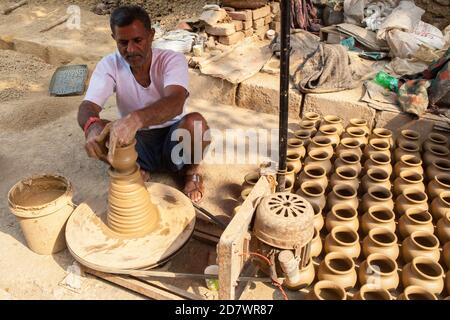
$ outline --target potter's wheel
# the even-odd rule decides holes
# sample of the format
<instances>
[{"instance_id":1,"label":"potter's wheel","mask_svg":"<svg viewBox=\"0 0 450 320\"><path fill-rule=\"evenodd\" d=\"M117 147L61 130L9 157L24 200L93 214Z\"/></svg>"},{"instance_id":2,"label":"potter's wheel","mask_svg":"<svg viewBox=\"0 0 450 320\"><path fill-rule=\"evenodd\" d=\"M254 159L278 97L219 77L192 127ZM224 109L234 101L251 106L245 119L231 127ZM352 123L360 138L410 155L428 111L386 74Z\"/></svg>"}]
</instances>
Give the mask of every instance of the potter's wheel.
<instances>
[{"instance_id":1,"label":"potter's wheel","mask_svg":"<svg viewBox=\"0 0 450 320\"><path fill-rule=\"evenodd\" d=\"M160 214L159 224L155 230L148 234L138 238L126 238L108 228L106 224L107 200L107 192L102 196L89 200L81 204L75 209L67 223L66 230L66 239L69 250L76 260L87 267L100 271L113 273L122 269L146 269L153 268L165 262L178 252L189 239L193 232L195 224L195 210L189 198L178 190L169 186L157 183L145 183L146 187L152 202L158 207Z\"/></svg>"}]
</instances>

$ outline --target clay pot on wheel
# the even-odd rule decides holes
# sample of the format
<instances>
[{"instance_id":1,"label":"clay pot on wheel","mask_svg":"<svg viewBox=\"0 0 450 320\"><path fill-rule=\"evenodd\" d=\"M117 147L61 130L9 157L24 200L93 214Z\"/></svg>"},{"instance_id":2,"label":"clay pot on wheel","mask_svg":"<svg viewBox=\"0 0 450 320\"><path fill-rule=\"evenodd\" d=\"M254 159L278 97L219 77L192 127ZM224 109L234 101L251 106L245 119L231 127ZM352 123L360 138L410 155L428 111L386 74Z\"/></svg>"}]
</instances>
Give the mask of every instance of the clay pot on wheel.
<instances>
[{"instance_id":1,"label":"clay pot on wheel","mask_svg":"<svg viewBox=\"0 0 450 320\"><path fill-rule=\"evenodd\" d=\"M361 159L359 155L350 151L345 151L347 152L342 152L339 157L335 160L334 165L336 169L340 167L348 167L353 169L357 172L358 176L359 176L362 170L361 162Z\"/></svg>"},{"instance_id":2,"label":"clay pot on wheel","mask_svg":"<svg viewBox=\"0 0 450 320\"><path fill-rule=\"evenodd\" d=\"M384 153L372 153L369 158L365 161L364 168L365 172L373 168L376 168L381 169L387 172L389 176L391 176L393 171L392 165L391 164L391 160L390 156L389 156Z\"/></svg>"},{"instance_id":3,"label":"clay pot on wheel","mask_svg":"<svg viewBox=\"0 0 450 320\"><path fill-rule=\"evenodd\" d=\"M353 118L349 120L349 125L346 127L357 127L365 131L366 136L369 136L370 132L370 129L369 129L367 120L359 118Z\"/></svg>"},{"instance_id":4,"label":"clay pot on wheel","mask_svg":"<svg viewBox=\"0 0 450 320\"><path fill-rule=\"evenodd\" d=\"M362 248L364 256L367 257L371 254L376 253L380 253L384 254L394 260L398 259L399 253L399 247L397 241L397 236L391 231L387 229L383 228L377 228L370 230L368 235L363 239Z\"/></svg>"},{"instance_id":5,"label":"clay pot on wheel","mask_svg":"<svg viewBox=\"0 0 450 320\"><path fill-rule=\"evenodd\" d=\"M342 136L342 138L352 138L358 141L360 145L361 148L363 149L367 146L368 142L368 138L364 129L357 127L348 127L345 131L345 132Z\"/></svg>"},{"instance_id":6,"label":"clay pot on wheel","mask_svg":"<svg viewBox=\"0 0 450 320\"><path fill-rule=\"evenodd\" d=\"M337 204L332 207L330 211L327 215L325 221L326 228L330 233L332 229L338 226L344 226L349 228L355 231L358 231L359 227L358 215L357 210L352 206L344 203L342 204Z\"/></svg>"},{"instance_id":7,"label":"clay pot on wheel","mask_svg":"<svg viewBox=\"0 0 450 320\"><path fill-rule=\"evenodd\" d=\"M361 204L361 212L365 212L369 210L370 207L375 206L383 206L391 210L395 209L394 208L394 203L392 199L392 194L390 190L383 187L375 186L377 187L371 187L366 194L362 197Z\"/></svg>"},{"instance_id":8,"label":"clay pot on wheel","mask_svg":"<svg viewBox=\"0 0 450 320\"><path fill-rule=\"evenodd\" d=\"M439 294L443 291L444 285L444 272L442 268L438 263L431 259L426 257L417 257L403 267L402 276L402 282L404 287L415 285L419 286L434 294Z\"/></svg>"},{"instance_id":9,"label":"clay pot on wheel","mask_svg":"<svg viewBox=\"0 0 450 320\"><path fill-rule=\"evenodd\" d=\"M362 285L371 285L371 287L380 288L388 290L392 290L397 288L399 284L399 276L397 271L398 267L396 261L389 257L383 254L376 253L368 256L366 260L362 263L359 269L358 276L359 274L359 283Z\"/></svg>"},{"instance_id":10,"label":"clay pot on wheel","mask_svg":"<svg viewBox=\"0 0 450 320\"><path fill-rule=\"evenodd\" d=\"M400 160L403 155L412 155L419 158L421 156L419 151L421 147L417 144L412 142L403 142L398 145L394 152L394 157L393 157L396 162Z\"/></svg>"},{"instance_id":11,"label":"clay pot on wheel","mask_svg":"<svg viewBox=\"0 0 450 320\"><path fill-rule=\"evenodd\" d=\"M305 157L306 153L306 148L305 148L303 140L296 138L289 138L287 142L288 148L288 150L293 150L291 151L300 154L300 158L302 159Z\"/></svg>"},{"instance_id":12,"label":"clay pot on wheel","mask_svg":"<svg viewBox=\"0 0 450 320\"><path fill-rule=\"evenodd\" d=\"M393 300L393 298L389 291L385 289L381 288L377 288L371 285L362 285L360 289L355 295L353 299L354 300Z\"/></svg>"},{"instance_id":13,"label":"clay pot on wheel","mask_svg":"<svg viewBox=\"0 0 450 320\"><path fill-rule=\"evenodd\" d=\"M345 291L343 287L333 281L323 280L316 283L308 296L308 300L346 300L347 296Z\"/></svg>"},{"instance_id":14,"label":"clay pot on wheel","mask_svg":"<svg viewBox=\"0 0 450 320\"><path fill-rule=\"evenodd\" d=\"M444 191L439 194L439 196L434 199L433 200L431 206L431 213L433 217L436 221L440 219L445 216L446 212L450 210L450 191Z\"/></svg>"},{"instance_id":15,"label":"clay pot on wheel","mask_svg":"<svg viewBox=\"0 0 450 320\"><path fill-rule=\"evenodd\" d=\"M449 156L450 151L449 150L446 146L436 145L432 145L427 147L427 148L423 154L423 161L425 166L428 166L432 164L434 160L443 159L449 159L450 155Z\"/></svg>"},{"instance_id":16,"label":"clay pot on wheel","mask_svg":"<svg viewBox=\"0 0 450 320\"><path fill-rule=\"evenodd\" d=\"M437 233L437 235L442 244L443 244L450 241L450 210L448 210L445 216L440 219L436 225Z\"/></svg>"},{"instance_id":17,"label":"clay pot on wheel","mask_svg":"<svg viewBox=\"0 0 450 320\"><path fill-rule=\"evenodd\" d=\"M320 264L318 272L318 280L328 280L333 282L346 289L354 288L357 280L357 275L355 269L355 264L353 260L345 254L337 252L331 252L326 255L324 259Z\"/></svg>"},{"instance_id":18,"label":"clay pot on wheel","mask_svg":"<svg viewBox=\"0 0 450 320\"><path fill-rule=\"evenodd\" d=\"M330 160L332 156L332 153L330 153L320 150L312 150L308 155L305 160L305 166L309 164L313 164L321 166L325 169L327 175L331 172L332 168L332 164Z\"/></svg>"},{"instance_id":19,"label":"clay pot on wheel","mask_svg":"<svg viewBox=\"0 0 450 320\"><path fill-rule=\"evenodd\" d=\"M428 211L429 208L428 203L428 197L425 192L421 191L420 189L414 188L408 188L404 189L401 195L397 197L395 205L396 212L398 216L405 214L407 209L412 208L421 209L424 211Z\"/></svg>"},{"instance_id":20,"label":"clay pot on wheel","mask_svg":"<svg viewBox=\"0 0 450 320\"><path fill-rule=\"evenodd\" d=\"M113 160L111 164L114 169L118 172L125 174L132 173L135 169L135 165L138 155L135 148L136 142L135 139L132 143L126 146L117 146L114 153Z\"/></svg>"},{"instance_id":21,"label":"clay pot on wheel","mask_svg":"<svg viewBox=\"0 0 450 320\"><path fill-rule=\"evenodd\" d=\"M329 193L327 199L328 208L331 210L332 207L338 204L346 204L352 207L356 210L358 209L359 203L357 196L357 190L350 185L346 184L341 184L333 187L332 192Z\"/></svg>"},{"instance_id":22,"label":"clay pot on wheel","mask_svg":"<svg viewBox=\"0 0 450 320\"><path fill-rule=\"evenodd\" d=\"M425 186L423 182L423 176L413 170L403 170L400 174L400 176L395 179L394 183L394 187L393 191L395 196L397 197L402 194L403 190L407 189L408 188L414 188L418 189L423 192L425 192Z\"/></svg>"},{"instance_id":23,"label":"clay pot on wheel","mask_svg":"<svg viewBox=\"0 0 450 320\"><path fill-rule=\"evenodd\" d=\"M353 188L353 189L358 190L360 182L359 181L357 172L353 168L349 167L337 167L335 173L333 173L330 179L330 187L333 188L338 185L346 184Z\"/></svg>"},{"instance_id":24,"label":"clay pot on wheel","mask_svg":"<svg viewBox=\"0 0 450 320\"><path fill-rule=\"evenodd\" d=\"M419 208L411 208L406 210L405 214L401 216L398 222L398 230L403 240L404 239L410 236L413 232L418 231L423 231L431 233L435 232L434 231L434 225L433 227L432 217L430 213Z\"/></svg>"},{"instance_id":25,"label":"clay pot on wheel","mask_svg":"<svg viewBox=\"0 0 450 320\"><path fill-rule=\"evenodd\" d=\"M427 187L427 191L430 198L431 199L433 199L439 196L442 192L446 191L450 191L450 174L440 174L436 176L429 183Z\"/></svg>"},{"instance_id":26,"label":"clay pot on wheel","mask_svg":"<svg viewBox=\"0 0 450 320\"><path fill-rule=\"evenodd\" d=\"M395 145L392 132L391 130L383 128L377 128L373 129L372 133L369 137L369 141L373 139L381 139L385 141L390 144L389 145L391 150L394 149Z\"/></svg>"},{"instance_id":27,"label":"clay pot on wheel","mask_svg":"<svg viewBox=\"0 0 450 320\"><path fill-rule=\"evenodd\" d=\"M400 145L400 143L405 142L412 142L418 144L419 144L420 138L420 134L416 131L410 129L406 129L401 131L399 136L397 138L397 145Z\"/></svg>"},{"instance_id":28,"label":"clay pot on wheel","mask_svg":"<svg viewBox=\"0 0 450 320\"><path fill-rule=\"evenodd\" d=\"M431 146L437 146L435 145L444 146L448 146L448 138L443 135L436 133L430 133L427 138L424 142L423 144L423 148L424 150L428 150Z\"/></svg>"},{"instance_id":29,"label":"clay pot on wheel","mask_svg":"<svg viewBox=\"0 0 450 320\"><path fill-rule=\"evenodd\" d=\"M299 175L298 180L299 184L303 184L301 183L308 181L312 181L316 182L320 184L324 190L327 188L328 184L328 178L327 178L325 169L322 166L318 165L311 163L313 164L310 164L306 165Z\"/></svg>"},{"instance_id":30,"label":"clay pot on wheel","mask_svg":"<svg viewBox=\"0 0 450 320\"><path fill-rule=\"evenodd\" d=\"M435 176L442 174L450 174L450 160L444 159L438 159L433 161L431 165L427 166L426 171L426 177L428 181L432 180Z\"/></svg>"},{"instance_id":31,"label":"clay pot on wheel","mask_svg":"<svg viewBox=\"0 0 450 320\"><path fill-rule=\"evenodd\" d=\"M304 198L309 202L310 202L313 207L315 206L321 210L323 210L326 204L326 199L324 194L324 190L320 184L316 182L312 181L309 181L302 183L299 190L297 190L296 194L297 194Z\"/></svg>"},{"instance_id":32,"label":"clay pot on wheel","mask_svg":"<svg viewBox=\"0 0 450 320\"><path fill-rule=\"evenodd\" d=\"M415 231L407 238L403 241L402 246L402 254L404 262L409 262L418 257L428 257L434 261L438 262L440 258L439 246L439 242L438 238L431 233L423 231Z\"/></svg>"},{"instance_id":33,"label":"clay pot on wheel","mask_svg":"<svg viewBox=\"0 0 450 320\"><path fill-rule=\"evenodd\" d=\"M404 170L412 170L419 174L424 175L424 170L422 166L422 161L420 157L417 157L413 155L404 155L400 157L400 161L397 161L394 167L394 173L396 177L399 177L401 172Z\"/></svg>"},{"instance_id":34,"label":"clay pot on wheel","mask_svg":"<svg viewBox=\"0 0 450 320\"><path fill-rule=\"evenodd\" d=\"M364 156L368 159L369 159L371 154L378 153L382 153L388 156L391 156L390 147L389 143L382 139L373 139L369 141L364 150Z\"/></svg>"},{"instance_id":35,"label":"clay pot on wheel","mask_svg":"<svg viewBox=\"0 0 450 320\"><path fill-rule=\"evenodd\" d=\"M389 179L389 175L385 170L377 168L373 168L368 170L366 175L361 179L361 186L364 193L365 193L372 187L379 186L387 188L385 189L390 189L391 187L391 183Z\"/></svg>"},{"instance_id":36,"label":"clay pot on wheel","mask_svg":"<svg viewBox=\"0 0 450 320\"><path fill-rule=\"evenodd\" d=\"M338 226L333 228L330 233L326 236L324 244L324 248L326 253L335 252L339 252L344 254L350 257L355 259L359 257L361 251L361 247L359 241L359 237L357 232L350 228L345 226Z\"/></svg>"},{"instance_id":37,"label":"clay pot on wheel","mask_svg":"<svg viewBox=\"0 0 450 320\"><path fill-rule=\"evenodd\" d=\"M420 286L415 285L411 285L411 286L406 287L403 292L399 295L398 300L438 300L436 296L435 295L424 288Z\"/></svg>"},{"instance_id":38,"label":"clay pot on wheel","mask_svg":"<svg viewBox=\"0 0 450 320\"><path fill-rule=\"evenodd\" d=\"M343 133L344 129L342 122L342 120L340 117L333 115L326 115L322 120L320 125L330 125L334 126L337 130L339 136Z\"/></svg>"},{"instance_id":39,"label":"clay pot on wheel","mask_svg":"<svg viewBox=\"0 0 450 320\"><path fill-rule=\"evenodd\" d=\"M368 234L371 229L377 228L381 228L379 227L385 228L394 233L396 229L395 219L395 215L393 211L383 206L372 206L361 218L361 228L364 234Z\"/></svg>"},{"instance_id":40,"label":"clay pot on wheel","mask_svg":"<svg viewBox=\"0 0 450 320\"><path fill-rule=\"evenodd\" d=\"M341 154L341 153L346 152L356 153L361 158L363 154L361 148L360 143L357 139L351 138L343 138L340 142L340 143L335 150L335 155L337 159Z\"/></svg>"},{"instance_id":41,"label":"clay pot on wheel","mask_svg":"<svg viewBox=\"0 0 450 320\"><path fill-rule=\"evenodd\" d=\"M329 137L323 136L317 136L313 137L307 149L309 155L314 150L320 150L332 155L334 150L332 145L332 141Z\"/></svg>"}]
</instances>

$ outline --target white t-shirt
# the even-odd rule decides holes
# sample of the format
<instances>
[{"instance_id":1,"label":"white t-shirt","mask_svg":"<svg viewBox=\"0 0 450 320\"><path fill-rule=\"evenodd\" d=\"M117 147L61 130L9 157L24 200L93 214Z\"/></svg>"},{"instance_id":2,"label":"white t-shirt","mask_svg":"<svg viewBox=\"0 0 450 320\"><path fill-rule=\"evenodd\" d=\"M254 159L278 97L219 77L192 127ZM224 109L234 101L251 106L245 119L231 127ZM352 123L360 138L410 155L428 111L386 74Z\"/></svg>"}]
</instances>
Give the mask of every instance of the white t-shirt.
<instances>
[{"instance_id":1,"label":"white t-shirt","mask_svg":"<svg viewBox=\"0 0 450 320\"><path fill-rule=\"evenodd\" d=\"M155 49L152 49L152 62L150 70L150 78L151 82L150 86L145 88L137 82L131 70L130 66L118 51L103 58L97 65L92 75L86 95L85 99L103 107L108 98L115 92L119 114L123 117L136 110L144 108L162 98L164 88L170 85L179 85L188 90L188 65L184 55L170 50ZM183 106L182 113L171 120L159 125L150 126L151 129L158 128L167 127L180 120L186 113L186 106Z\"/></svg>"}]
</instances>

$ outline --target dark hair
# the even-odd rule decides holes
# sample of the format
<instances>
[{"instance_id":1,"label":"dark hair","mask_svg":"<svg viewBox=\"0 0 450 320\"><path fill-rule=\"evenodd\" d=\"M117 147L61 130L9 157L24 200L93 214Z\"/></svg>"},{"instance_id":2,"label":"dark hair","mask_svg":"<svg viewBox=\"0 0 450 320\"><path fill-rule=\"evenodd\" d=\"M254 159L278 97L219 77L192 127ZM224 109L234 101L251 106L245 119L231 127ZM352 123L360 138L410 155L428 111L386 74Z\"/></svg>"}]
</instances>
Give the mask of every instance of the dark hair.
<instances>
[{"instance_id":1,"label":"dark hair","mask_svg":"<svg viewBox=\"0 0 450 320\"><path fill-rule=\"evenodd\" d=\"M110 26L113 33L115 26L122 27L127 26L133 23L133 21L137 20L141 21L144 26L147 30L151 30L151 21L148 13L142 7L135 5L131 5L127 6L121 6L115 9L112 13L110 17Z\"/></svg>"}]
</instances>

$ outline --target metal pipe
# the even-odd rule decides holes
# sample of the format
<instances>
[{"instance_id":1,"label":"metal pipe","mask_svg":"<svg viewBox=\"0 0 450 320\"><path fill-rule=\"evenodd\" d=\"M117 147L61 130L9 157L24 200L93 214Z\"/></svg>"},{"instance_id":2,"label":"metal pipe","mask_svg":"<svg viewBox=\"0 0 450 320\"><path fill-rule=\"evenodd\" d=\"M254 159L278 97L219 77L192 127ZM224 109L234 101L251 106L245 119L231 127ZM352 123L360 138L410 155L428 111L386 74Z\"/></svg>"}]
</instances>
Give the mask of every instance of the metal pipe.
<instances>
[{"instance_id":1,"label":"metal pipe","mask_svg":"<svg viewBox=\"0 0 450 320\"><path fill-rule=\"evenodd\" d=\"M283 173L286 169L287 138L288 126L288 113L289 91L289 69L290 47L290 20L291 0L281 0L281 26L280 43L281 47L280 56L280 97L279 136L279 170ZM285 189L285 175L282 174L277 176L277 191L282 193Z\"/></svg>"}]
</instances>

